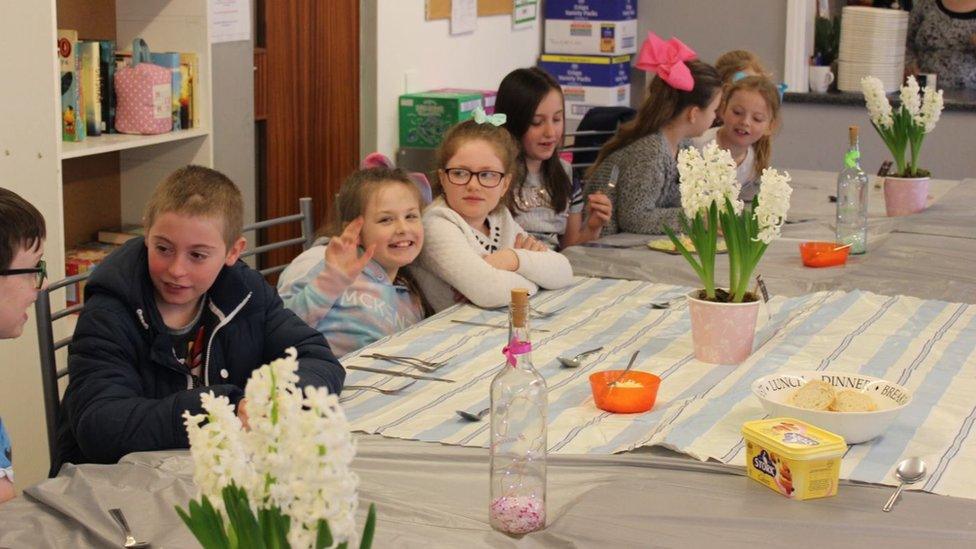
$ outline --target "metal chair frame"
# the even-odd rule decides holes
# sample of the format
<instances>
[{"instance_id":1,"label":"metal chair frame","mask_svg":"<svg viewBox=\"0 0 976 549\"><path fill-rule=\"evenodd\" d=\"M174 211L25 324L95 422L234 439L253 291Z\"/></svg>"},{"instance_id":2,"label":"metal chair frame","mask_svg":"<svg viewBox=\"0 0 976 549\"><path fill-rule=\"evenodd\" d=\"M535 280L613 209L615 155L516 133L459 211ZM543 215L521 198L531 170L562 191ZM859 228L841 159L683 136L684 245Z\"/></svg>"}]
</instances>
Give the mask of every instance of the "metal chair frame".
<instances>
[{"instance_id":1,"label":"metal chair frame","mask_svg":"<svg viewBox=\"0 0 976 549\"><path fill-rule=\"evenodd\" d=\"M58 384L60 379L67 377L69 369L57 367L56 352L71 343L73 334L55 341L53 323L70 315L81 312L84 307L83 303L73 305L52 313L50 296L52 292L86 280L93 271L88 271L52 283L38 292L35 308L42 380L42 389L49 453L52 464L57 458L57 424L61 402ZM299 213L253 223L243 227L243 232L251 232L270 227L293 222L300 222L303 236L258 246L241 253L241 259L276 249L299 244L306 250L311 247L315 239L314 232L314 217L311 197L299 198ZM286 268L287 264L259 270L265 276L282 271Z\"/></svg>"}]
</instances>

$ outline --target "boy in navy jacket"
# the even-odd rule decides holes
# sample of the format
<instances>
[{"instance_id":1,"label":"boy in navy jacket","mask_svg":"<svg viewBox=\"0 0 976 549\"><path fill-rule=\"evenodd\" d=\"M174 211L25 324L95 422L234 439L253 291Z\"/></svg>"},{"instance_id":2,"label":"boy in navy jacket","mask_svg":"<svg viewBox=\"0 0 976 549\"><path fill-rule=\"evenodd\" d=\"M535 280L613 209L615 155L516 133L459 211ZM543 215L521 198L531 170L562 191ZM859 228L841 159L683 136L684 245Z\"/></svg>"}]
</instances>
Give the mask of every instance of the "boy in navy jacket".
<instances>
[{"instance_id":1,"label":"boy in navy jacket","mask_svg":"<svg viewBox=\"0 0 976 549\"><path fill-rule=\"evenodd\" d=\"M226 176L208 168L188 166L175 172L156 189L145 211L146 237L130 240L95 269L85 288L85 307L79 319L69 351L69 383L65 393L59 425L59 462L113 463L129 452L189 447L182 413L203 413L199 396L208 390L230 399L244 423L247 419L243 389L253 369L282 356L290 346L298 350L300 386L321 386L340 393L345 374L322 335L282 306L279 296L260 274L237 259L247 243L241 235L243 208L240 192Z\"/></svg>"}]
</instances>

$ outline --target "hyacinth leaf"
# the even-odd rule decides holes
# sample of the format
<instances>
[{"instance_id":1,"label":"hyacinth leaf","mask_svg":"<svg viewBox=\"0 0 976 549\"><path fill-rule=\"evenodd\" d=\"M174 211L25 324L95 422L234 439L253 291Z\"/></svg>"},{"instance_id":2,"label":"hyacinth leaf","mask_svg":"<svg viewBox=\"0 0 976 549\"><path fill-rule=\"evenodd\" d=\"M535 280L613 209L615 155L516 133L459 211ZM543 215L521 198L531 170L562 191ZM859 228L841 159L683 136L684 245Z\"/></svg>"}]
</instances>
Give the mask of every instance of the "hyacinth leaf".
<instances>
[{"instance_id":1,"label":"hyacinth leaf","mask_svg":"<svg viewBox=\"0 0 976 549\"><path fill-rule=\"evenodd\" d=\"M330 547L333 543L333 538L327 521L321 518L318 522L316 541L316 549L322 549L326 547Z\"/></svg>"},{"instance_id":2,"label":"hyacinth leaf","mask_svg":"<svg viewBox=\"0 0 976 549\"><path fill-rule=\"evenodd\" d=\"M289 547L289 543L287 539L287 535L290 525L290 518L282 514L280 508L275 507L260 509L258 512L258 519L264 538L264 543L268 548L281 549L285 549Z\"/></svg>"},{"instance_id":3,"label":"hyacinth leaf","mask_svg":"<svg viewBox=\"0 0 976 549\"><path fill-rule=\"evenodd\" d=\"M371 502L369 509L360 545L360 549L371 549L372 543L374 537L376 524L376 511L375 504Z\"/></svg>"},{"instance_id":4,"label":"hyacinth leaf","mask_svg":"<svg viewBox=\"0 0 976 549\"><path fill-rule=\"evenodd\" d=\"M237 537L237 547L241 549L267 549L257 520L249 505L246 493L243 489L231 484L223 488L222 493L226 511L231 526Z\"/></svg>"},{"instance_id":5,"label":"hyacinth leaf","mask_svg":"<svg viewBox=\"0 0 976 549\"><path fill-rule=\"evenodd\" d=\"M230 549L230 543L224 531L223 519L210 503L207 497L203 496L200 503L195 500L189 501L189 514L177 505L175 508L177 513L204 548L209 549Z\"/></svg>"},{"instance_id":6,"label":"hyacinth leaf","mask_svg":"<svg viewBox=\"0 0 976 549\"><path fill-rule=\"evenodd\" d=\"M702 269L698 263L669 227L664 227L665 232L676 248L689 263L695 271L699 277L703 279L704 275Z\"/></svg>"}]
</instances>

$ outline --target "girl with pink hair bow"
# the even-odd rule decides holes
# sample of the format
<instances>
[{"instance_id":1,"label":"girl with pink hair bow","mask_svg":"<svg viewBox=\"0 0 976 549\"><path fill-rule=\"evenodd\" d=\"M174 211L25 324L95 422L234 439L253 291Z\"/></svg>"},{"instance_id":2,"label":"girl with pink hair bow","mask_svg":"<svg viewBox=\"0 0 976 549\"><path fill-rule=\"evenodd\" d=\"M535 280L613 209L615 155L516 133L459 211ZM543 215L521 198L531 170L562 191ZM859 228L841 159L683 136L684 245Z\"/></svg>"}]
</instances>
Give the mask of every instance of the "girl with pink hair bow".
<instances>
[{"instance_id":1,"label":"girl with pink hair bow","mask_svg":"<svg viewBox=\"0 0 976 549\"><path fill-rule=\"evenodd\" d=\"M650 31L635 62L636 67L651 73L646 97L634 120L622 125L618 133L605 144L587 175L588 183L583 195L603 191L613 202L613 215L602 234L621 232L644 234L664 234L664 226L679 230L679 216L681 209L676 157L679 149L691 146L690 139L700 135L712 125L721 95L721 79L713 67L696 59L694 51L674 37L666 42ZM611 182L611 175L615 170L618 176Z\"/></svg>"}]
</instances>

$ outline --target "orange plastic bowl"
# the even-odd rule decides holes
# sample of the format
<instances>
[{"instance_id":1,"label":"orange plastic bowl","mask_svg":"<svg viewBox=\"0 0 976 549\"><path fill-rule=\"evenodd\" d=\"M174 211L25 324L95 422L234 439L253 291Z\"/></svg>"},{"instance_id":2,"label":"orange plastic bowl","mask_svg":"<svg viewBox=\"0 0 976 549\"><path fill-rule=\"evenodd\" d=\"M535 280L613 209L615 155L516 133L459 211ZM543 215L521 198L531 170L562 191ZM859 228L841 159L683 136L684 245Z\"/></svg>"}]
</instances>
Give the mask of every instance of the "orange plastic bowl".
<instances>
[{"instance_id":1,"label":"orange plastic bowl","mask_svg":"<svg viewBox=\"0 0 976 549\"><path fill-rule=\"evenodd\" d=\"M650 410L654 405L661 380L656 375L640 371L628 371L620 378L620 382L629 381L640 383L642 387L615 386L611 387L607 384L615 379L624 371L620 370L611 370L593 373L589 377L591 387L596 406L605 411L617 413L638 413Z\"/></svg>"},{"instance_id":2,"label":"orange plastic bowl","mask_svg":"<svg viewBox=\"0 0 976 549\"><path fill-rule=\"evenodd\" d=\"M844 245L834 242L812 241L801 243L799 246L802 262L805 266L812 267L827 267L845 264L851 248L848 246L838 250L834 249Z\"/></svg>"}]
</instances>

